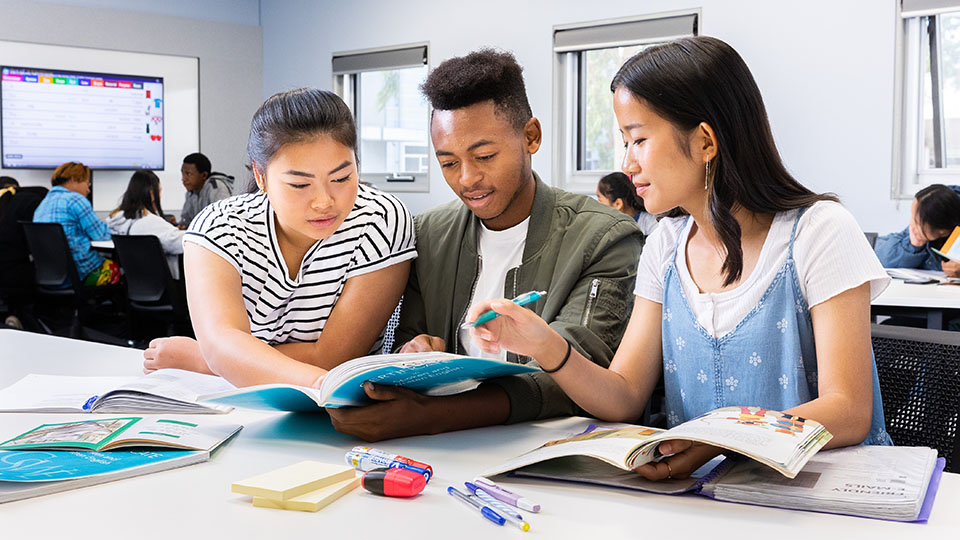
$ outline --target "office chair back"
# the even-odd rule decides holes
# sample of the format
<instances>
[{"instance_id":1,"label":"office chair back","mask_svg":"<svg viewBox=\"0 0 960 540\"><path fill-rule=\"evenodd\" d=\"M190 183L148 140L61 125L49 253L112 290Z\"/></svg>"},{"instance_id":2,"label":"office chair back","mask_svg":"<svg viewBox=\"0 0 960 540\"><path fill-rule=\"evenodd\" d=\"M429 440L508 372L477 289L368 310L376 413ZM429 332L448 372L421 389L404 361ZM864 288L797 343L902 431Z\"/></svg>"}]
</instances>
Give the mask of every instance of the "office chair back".
<instances>
[{"instance_id":1,"label":"office chair back","mask_svg":"<svg viewBox=\"0 0 960 540\"><path fill-rule=\"evenodd\" d=\"M875 244L878 237L878 233L874 232L866 232L864 233L871 247L871 248L875 248Z\"/></svg>"},{"instance_id":2,"label":"office chair back","mask_svg":"<svg viewBox=\"0 0 960 540\"><path fill-rule=\"evenodd\" d=\"M38 289L45 293L67 295L76 293L82 284L79 279L68 242L62 227L59 223L40 223L21 221L29 249L34 259L35 278Z\"/></svg>"},{"instance_id":3,"label":"office chair back","mask_svg":"<svg viewBox=\"0 0 960 540\"><path fill-rule=\"evenodd\" d=\"M960 333L946 331L878 325L872 325L872 340L877 366L887 430L896 445L913 446L926 446L936 449L946 460L946 471L960 472L960 437L958 433L958 414L960 410Z\"/></svg>"},{"instance_id":4,"label":"office chair back","mask_svg":"<svg viewBox=\"0 0 960 540\"><path fill-rule=\"evenodd\" d=\"M151 235L114 235L113 239L117 257L126 279L129 300L132 306L143 309L160 308L162 304L169 309L173 310L173 283L162 247L158 238Z\"/></svg>"}]
</instances>

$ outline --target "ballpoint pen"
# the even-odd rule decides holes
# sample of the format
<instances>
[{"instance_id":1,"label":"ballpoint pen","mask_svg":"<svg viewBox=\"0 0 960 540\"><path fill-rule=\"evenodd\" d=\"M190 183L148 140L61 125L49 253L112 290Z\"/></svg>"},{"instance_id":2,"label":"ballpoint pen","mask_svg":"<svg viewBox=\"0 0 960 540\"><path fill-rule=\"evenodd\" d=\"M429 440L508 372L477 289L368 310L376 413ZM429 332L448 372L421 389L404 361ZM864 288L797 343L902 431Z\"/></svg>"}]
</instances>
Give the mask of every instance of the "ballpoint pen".
<instances>
[{"instance_id":1,"label":"ballpoint pen","mask_svg":"<svg viewBox=\"0 0 960 540\"><path fill-rule=\"evenodd\" d=\"M535 302L547 295L547 291L530 291L510 300L518 305L523 306ZM469 322L464 322L460 328L467 328L479 326L492 320L501 315L493 310L490 310L480 315L475 321Z\"/></svg>"},{"instance_id":2,"label":"ballpoint pen","mask_svg":"<svg viewBox=\"0 0 960 540\"><path fill-rule=\"evenodd\" d=\"M466 504L479 510L483 517L497 524L502 526L506 520L493 510L482 504L477 498L472 498L461 492L453 486L448 486L448 493Z\"/></svg>"},{"instance_id":3,"label":"ballpoint pen","mask_svg":"<svg viewBox=\"0 0 960 540\"><path fill-rule=\"evenodd\" d=\"M469 492L491 507L507 520L525 532L530 530L530 525L524 521L523 516L505 504L499 501L471 482L465 482L465 486Z\"/></svg>"}]
</instances>

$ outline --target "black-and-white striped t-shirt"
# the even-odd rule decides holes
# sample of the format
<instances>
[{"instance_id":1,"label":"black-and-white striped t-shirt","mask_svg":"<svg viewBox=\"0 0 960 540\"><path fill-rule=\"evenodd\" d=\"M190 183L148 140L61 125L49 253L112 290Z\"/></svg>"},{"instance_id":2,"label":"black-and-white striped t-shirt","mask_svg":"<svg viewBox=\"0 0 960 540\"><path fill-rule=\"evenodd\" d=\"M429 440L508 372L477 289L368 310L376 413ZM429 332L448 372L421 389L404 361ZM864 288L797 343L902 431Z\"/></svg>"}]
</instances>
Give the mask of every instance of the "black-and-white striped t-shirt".
<instances>
[{"instance_id":1,"label":"black-and-white striped t-shirt","mask_svg":"<svg viewBox=\"0 0 960 540\"><path fill-rule=\"evenodd\" d=\"M193 242L208 249L230 263L241 276L243 297L251 328L252 335L270 344L317 341L347 279L384 268L416 257L414 227L411 215L399 200L392 195L361 185L352 211L337 231L330 237L316 243L305 255L296 280L291 280L278 245L273 210L266 195L262 193L240 195L213 203L198 214L184 236L184 242ZM379 347L379 338L373 349Z\"/></svg>"}]
</instances>

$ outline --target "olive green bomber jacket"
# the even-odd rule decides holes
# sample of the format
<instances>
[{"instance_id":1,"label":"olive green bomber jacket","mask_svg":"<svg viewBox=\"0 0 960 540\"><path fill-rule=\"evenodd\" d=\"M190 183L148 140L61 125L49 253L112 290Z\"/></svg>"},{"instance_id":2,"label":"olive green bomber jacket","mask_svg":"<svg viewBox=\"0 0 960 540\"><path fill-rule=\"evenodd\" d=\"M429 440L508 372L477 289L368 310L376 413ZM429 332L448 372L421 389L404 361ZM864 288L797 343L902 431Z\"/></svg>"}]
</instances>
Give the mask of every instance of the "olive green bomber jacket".
<instances>
[{"instance_id":1,"label":"olive green bomber jacket","mask_svg":"<svg viewBox=\"0 0 960 540\"><path fill-rule=\"evenodd\" d=\"M547 186L536 174L536 189L527 236L520 266L510 269L505 280L504 297L511 298L530 290L547 290L546 298L528 306L589 359L604 367L608 366L625 330L632 308L637 266L644 239L640 229L630 217L600 204L591 198ZM395 350L417 335L426 334L444 338L448 352L466 354L458 330L467 312L481 263L477 248L478 220L461 201L456 200L419 214L415 219L418 257L414 262L402 304L399 324L395 331ZM534 373L489 380L504 389L509 397L511 408L508 423L566 415L583 414L547 373ZM534 360L509 353L508 361L526 363Z\"/></svg>"}]
</instances>

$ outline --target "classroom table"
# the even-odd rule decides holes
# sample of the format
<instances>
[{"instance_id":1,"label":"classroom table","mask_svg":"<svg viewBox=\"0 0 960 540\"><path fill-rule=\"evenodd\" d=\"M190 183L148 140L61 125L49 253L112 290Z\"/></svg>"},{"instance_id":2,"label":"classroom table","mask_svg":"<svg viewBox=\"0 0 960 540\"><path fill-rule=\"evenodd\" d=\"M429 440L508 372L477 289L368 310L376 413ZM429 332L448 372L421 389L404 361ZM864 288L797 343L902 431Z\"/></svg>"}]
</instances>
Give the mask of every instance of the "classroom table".
<instances>
[{"instance_id":1,"label":"classroom table","mask_svg":"<svg viewBox=\"0 0 960 540\"><path fill-rule=\"evenodd\" d=\"M893 279L887 288L875 299L871 303L871 315L875 318L879 315L910 315L925 318L927 328L936 329L944 329L944 314L949 310L960 310L960 285L948 284L908 284L899 279Z\"/></svg>"},{"instance_id":2,"label":"classroom table","mask_svg":"<svg viewBox=\"0 0 960 540\"><path fill-rule=\"evenodd\" d=\"M111 251L115 250L115 246L113 240L105 240L103 241L91 241L90 243L92 249L100 251Z\"/></svg>"},{"instance_id":3,"label":"classroom table","mask_svg":"<svg viewBox=\"0 0 960 540\"><path fill-rule=\"evenodd\" d=\"M231 482L306 459L340 464L346 450L363 442L333 430L326 414L273 413L235 410L225 417L245 425L241 432L217 451L209 462L95 486L0 505L0 534L4 538L153 538L266 539L433 538L482 539L515 537L612 539L687 538L775 538L779 540L821 538L957 538L960 533L960 474L944 474L930 521L925 524L902 523L718 502L696 495L668 496L571 483L510 479L503 484L542 504L539 514L524 513L532 528L529 533L489 523L445 493L447 485L460 486L479 472L557 437L580 431L591 420L584 418L567 418L384 441L373 446L432 464L436 474L422 495L410 500L377 497L358 488L316 513L254 508L248 497L230 492ZM104 375L138 375L141 368L140 350L0 329L0 386L7 386L28 373ZM0 413L0 436L13 436L41 424L91 417L87 415Z\"/></svg>"}]
</instances>

